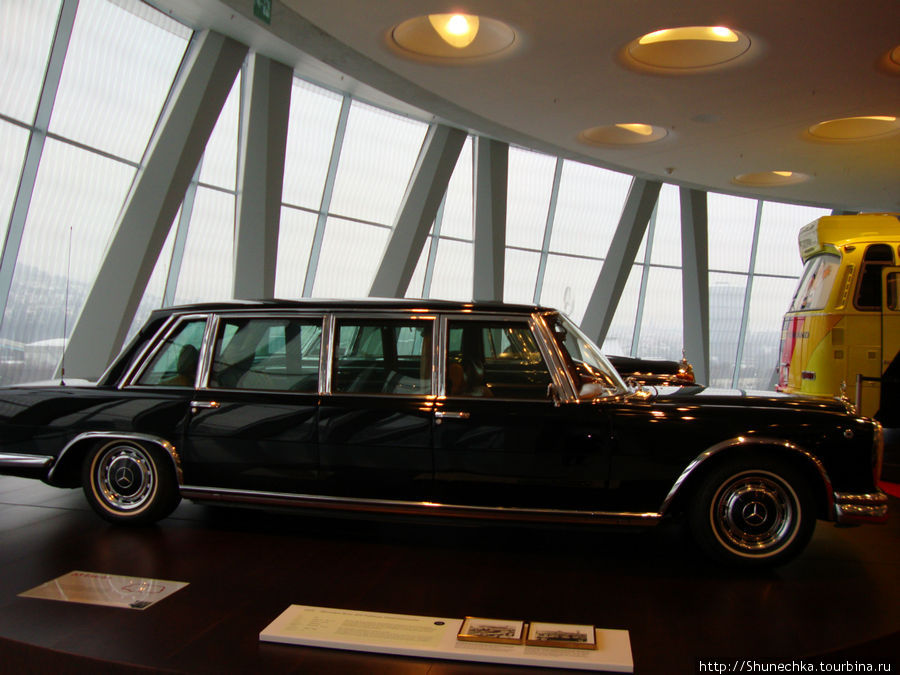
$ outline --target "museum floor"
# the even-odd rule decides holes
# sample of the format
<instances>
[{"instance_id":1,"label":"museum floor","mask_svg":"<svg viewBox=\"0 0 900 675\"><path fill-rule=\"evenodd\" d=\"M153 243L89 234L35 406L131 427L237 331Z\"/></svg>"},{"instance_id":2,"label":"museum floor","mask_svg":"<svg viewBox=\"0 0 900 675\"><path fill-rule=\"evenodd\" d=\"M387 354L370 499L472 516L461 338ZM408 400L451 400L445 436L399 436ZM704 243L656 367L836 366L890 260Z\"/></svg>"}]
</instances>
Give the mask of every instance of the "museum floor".
<instances>
[{"instance_id":1,"label":"museum floor","mask_svg":"<svg viewBox=\"0 0 900 675\"><path fill-rule=\"evenodd\" d=\"M587 624L629 631L636 674L698 673L698 659L826 659L851 663L892 663L895 673L900 662L900 499L891 498L892 519L883 527L838 528L821 522L803 557L773 572L739 573L714 568L682 545L681 533L673 530L603 533L312 518L260 511L223 509L183 503L172 517L149 529L128 529L107 525L89 510L80 491L53 489L35 481L4 477L0 479L0 672L106 672L427 673L431 675L551 672L542 669L375 655L258 642L258 633L291 603L438 617L486 616ZM20 597L20 593L73 570L189 582L188 586L143 612Z\"/></svg>"}]
</instances>

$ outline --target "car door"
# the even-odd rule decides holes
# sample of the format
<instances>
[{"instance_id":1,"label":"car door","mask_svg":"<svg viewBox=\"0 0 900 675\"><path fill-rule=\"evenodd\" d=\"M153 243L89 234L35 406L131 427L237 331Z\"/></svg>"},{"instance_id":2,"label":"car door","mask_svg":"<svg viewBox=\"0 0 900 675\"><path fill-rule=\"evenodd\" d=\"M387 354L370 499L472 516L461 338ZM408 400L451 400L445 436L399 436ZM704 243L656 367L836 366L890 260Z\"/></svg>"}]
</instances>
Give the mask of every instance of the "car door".
<instances>
[{"instance_id":1,"label":"car door","mask_svg":"<svg viewBox=\"0 0 900 675\"><path fill-rule=\"evenodd\" d=\"M330 369L327 390L322 400L319 419L319 451L320 489L326 494L343 497L409 501L423 501L431 498L433 467L431 449L433 397L433 351L434 317L410 313L367 316L340 314L334 317L330 347Z\"/></svg>"},{"instance_id":2,"label":"car door","mask_svg":"<svg viewBox=\"0 0 900 675\"><path fill-rule=\"evenodd\" d=\"M596 508L598 492L606 486L609 457L609 424L601 407L570 402L561 403L552 393L553 374L546 347L542 351L536 325L526 317L478 318L448 317L443 327L444 396L439 401L435 411L434 455L435 459L435 499L442 503L471 506L564 509Z\"/></svg>"},{"instance_id":3,"label":"car door","mask_svg":"<svg viewBox=\"0 0 900 675\"><path fill-rule=\"evenodd\" d=\"M239 315L220 315L211 328L210 357L201 375L201 386L194 395L182 452L185 480L189 485L251 491L305 494L316 491L318 456L316 442L323 315Z\"/></svg>"}]
</instances>

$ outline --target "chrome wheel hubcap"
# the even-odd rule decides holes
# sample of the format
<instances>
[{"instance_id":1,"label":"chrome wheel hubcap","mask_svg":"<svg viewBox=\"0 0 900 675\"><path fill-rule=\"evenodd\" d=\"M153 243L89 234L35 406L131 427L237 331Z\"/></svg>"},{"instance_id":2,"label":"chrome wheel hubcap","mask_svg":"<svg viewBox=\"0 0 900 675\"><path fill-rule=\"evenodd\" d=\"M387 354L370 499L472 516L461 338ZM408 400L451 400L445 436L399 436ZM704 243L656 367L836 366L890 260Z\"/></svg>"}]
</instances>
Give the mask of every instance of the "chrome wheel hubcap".
<instances>
[{"instance_id":1,"label":"chrome wheel hubcap","mask_svg":"<svg viewBox=\"0 0 900 675\"><path fill-rule=\"evenodd\" d=\"M144 506L151 497L156 485L151 461L145 452L135 446L117 445L104 450L98 458L95 465L95 482L104 501L116 510L125 511L134 511Z\"/></svg>"},{"instance_id":2,"label":"chrome wheel hubcap","mask_svg":"<svg viewBox=\"0 0 900 675\"><path fill-rule=\"evenodd\" d=\"M798 501L792 488L773 473L754 471L732 476L718 491L713 500L710 516L716 536L728 547L744 555L753 556L762 556L774 554L789 544L797 533Z\"/></svg>"}]
</instances>

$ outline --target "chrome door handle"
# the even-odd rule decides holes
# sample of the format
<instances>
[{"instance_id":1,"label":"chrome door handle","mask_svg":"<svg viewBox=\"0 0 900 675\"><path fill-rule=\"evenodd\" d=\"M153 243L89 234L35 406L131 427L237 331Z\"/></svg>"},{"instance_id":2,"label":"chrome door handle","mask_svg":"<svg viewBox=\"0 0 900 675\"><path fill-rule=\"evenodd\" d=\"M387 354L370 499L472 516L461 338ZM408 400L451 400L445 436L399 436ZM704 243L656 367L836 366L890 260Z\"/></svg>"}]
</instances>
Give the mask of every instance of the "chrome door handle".
<instances>
[{"instance_id":1,"label":"chrome door handle","mask_svg":"<svg viewBox=\"0 0 900 675\"><path fill-rule=\"evenodd\" d=\"M202 408L207 409L216 409L222 406L218 401L191 401L190 405L192 412L197 412L197 410Z\"/></svg>"},{"instance_id":2,"label":"chrome door handle","mask_svg":"<svg viewBox=\"0 0 900 675\"><path fill-rule=\"evenodd\" d=\"M435 417L438 419L466 419L470 418L471 414L465 411L435 411Z\"/></svg>"}]
</instances>

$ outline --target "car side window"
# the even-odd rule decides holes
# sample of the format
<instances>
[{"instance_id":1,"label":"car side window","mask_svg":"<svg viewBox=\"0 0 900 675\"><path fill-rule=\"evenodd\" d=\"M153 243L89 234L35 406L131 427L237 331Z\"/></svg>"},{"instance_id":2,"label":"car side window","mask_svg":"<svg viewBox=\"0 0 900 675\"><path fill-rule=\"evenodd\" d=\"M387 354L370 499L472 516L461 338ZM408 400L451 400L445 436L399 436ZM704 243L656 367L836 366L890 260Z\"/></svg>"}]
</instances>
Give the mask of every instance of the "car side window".
<instances>
[{"instance_id":1,"label":"car side window","mask_svg":"<svg viewBox=\"0 0 900 675\"><path fill-rule=\"evenodd\" d=\"M194 387L199 361L200 350L206 325L206 319L185 320L171 332L137 382L138 385L159 386Z\"/></svg>"},{"instance_id":2,"label":"car side window","mask_svg":"<svg viewBox=\"0 0 900 675\"><path fill-rule=\"evenodd\" d=\"M319 357L321 349L322 321L316 318L303 319L285 318L224 318L219 321L208 387L214 388L304 392L309 393L318 391Z\"/></svg>"},{"instance_id":3,"label":"car side window","mask_svg":"<svg viewBox=\"0 0 900 675\"><path fill-rule=\"evenodd\" d=\"M447 396L478 397L491 397L513 399L547 399L551 376L528 323L510 322L452 321L448 322L448 342L446 368Z\"/></svg>"},{"instance_id":4,"label":"car side window","mask_svg":"<svg viewBox=\"0 0 900 675\"><path fill-rule=\"evenodd\" d=\"M890 246L883 244L874 244L868 247L864 255L856 292L855 305L858 310L880 311L882 303L881 289L882 285L882 268L894 265L893 252Z\"/></svg>"},{"instance_id":5,"label":"car side window","mask_svg":"<svg viewBox=\"0 0 900 675\"><path fill-rule=\"evenodd\" d=\"M410 395L427 395L431 393L431 366L432 320L364 320L338 319L336 323L335 352L334 356L332 388L335 393L376 393Z\"/></svg>"}]
</instances>

